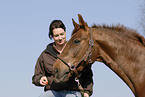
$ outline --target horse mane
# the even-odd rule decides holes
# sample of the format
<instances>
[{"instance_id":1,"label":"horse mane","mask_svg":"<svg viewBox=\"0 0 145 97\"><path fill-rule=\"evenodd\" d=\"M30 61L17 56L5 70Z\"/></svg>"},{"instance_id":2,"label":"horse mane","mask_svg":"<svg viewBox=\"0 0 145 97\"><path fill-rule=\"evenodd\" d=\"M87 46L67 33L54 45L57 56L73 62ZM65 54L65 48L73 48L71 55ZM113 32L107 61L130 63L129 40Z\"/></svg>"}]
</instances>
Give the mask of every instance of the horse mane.
<instances>
[{"instance_id":1,"label":"horse mane","mask_svg":"<svg viewBox=\"0 0 145 97\"><path fill-rule=\"evenodd\" d=\"M130 38L135 39L133 40L138 40L140 42L145 46L145 38L143 36L139 35L137 31L132 29L130 29L128 28L123 25L117 24L119 25L114 26L116 25L109 26L104 24L102 25L98 25L94 24L92 27L92 28L96 28L97 29L102 28L111 29L124 34L128 36Z\"/></svg>"}]
</instances>

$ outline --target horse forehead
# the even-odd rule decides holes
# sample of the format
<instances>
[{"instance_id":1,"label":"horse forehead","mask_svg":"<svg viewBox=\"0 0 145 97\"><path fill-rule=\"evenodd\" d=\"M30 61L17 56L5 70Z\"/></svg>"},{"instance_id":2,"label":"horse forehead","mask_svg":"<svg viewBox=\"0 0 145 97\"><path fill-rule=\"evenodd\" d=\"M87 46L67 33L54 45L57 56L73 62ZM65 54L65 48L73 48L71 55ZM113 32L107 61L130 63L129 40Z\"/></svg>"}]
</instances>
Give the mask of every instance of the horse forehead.
<instances>
[{"instance_id":1,"label":"horse forehead","mask_svg":"<svg viewBox=\"0 0 145 97\"><path fill-rule=\"evenodd\" d=\"M83 34L87 34L88 32L88 30L85 30L81 28L78 30L74 30L72 34L72 35L77 34L75 35Z\"/></svg>"}]
</instances>

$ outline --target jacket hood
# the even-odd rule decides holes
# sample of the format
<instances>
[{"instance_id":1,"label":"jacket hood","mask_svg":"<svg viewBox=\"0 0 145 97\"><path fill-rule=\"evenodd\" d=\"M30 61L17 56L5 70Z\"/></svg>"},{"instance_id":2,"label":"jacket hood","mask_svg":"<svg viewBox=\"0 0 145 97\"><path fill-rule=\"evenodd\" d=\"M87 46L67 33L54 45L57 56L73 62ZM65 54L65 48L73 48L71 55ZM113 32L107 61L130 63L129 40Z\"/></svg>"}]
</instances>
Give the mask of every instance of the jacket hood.
<instances>
[{"instance_id":1,"label":"jacket hood","mask_svg":"<svg viewBox=\"0 0 145 97\"><path fill-rule=\"evenodd\" d=\"M53 47L54 42L49 44L48 44L45 50L43 51L46 53L48 53L52 56L56 58L57 58L57 54L61 54Z\"/></svg>"}]
</instances>

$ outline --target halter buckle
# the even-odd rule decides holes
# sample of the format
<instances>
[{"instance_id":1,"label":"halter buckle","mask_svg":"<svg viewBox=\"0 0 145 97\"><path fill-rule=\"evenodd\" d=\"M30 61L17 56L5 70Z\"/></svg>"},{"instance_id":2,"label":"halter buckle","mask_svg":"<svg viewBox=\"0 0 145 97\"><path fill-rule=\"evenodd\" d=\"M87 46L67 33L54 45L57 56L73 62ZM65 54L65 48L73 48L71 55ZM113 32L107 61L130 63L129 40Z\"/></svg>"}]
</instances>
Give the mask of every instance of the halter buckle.
<instances>
[{"instance_id":1,"label":"halter buckle","mask_svg":"<svg viewBox=\"0 0 145 97\"><path fill-rule=\"evenodd\" d=\"M71 71L73 71L77 68L72 64L68 63L68 65Z\"/></svg>"},{"instance_id":2,"label":"halter buckle","mask_svg":"<svg viewBox=\"0 0 145 97\"><path fill-rule=\"evenodd\" d=\"M89 42L89 44L92 48L94 44L94 43L95 42L91 39Z\"/></svg>"}]
</instances>

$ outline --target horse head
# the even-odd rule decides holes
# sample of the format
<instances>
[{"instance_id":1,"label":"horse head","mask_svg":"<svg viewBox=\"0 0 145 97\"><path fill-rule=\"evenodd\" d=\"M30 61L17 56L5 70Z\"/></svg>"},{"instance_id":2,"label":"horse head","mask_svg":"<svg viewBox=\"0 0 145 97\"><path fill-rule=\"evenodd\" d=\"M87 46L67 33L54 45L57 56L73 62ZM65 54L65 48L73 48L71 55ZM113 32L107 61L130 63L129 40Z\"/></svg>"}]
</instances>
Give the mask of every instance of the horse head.
<instances>
[{"instance_id":1,"label":"horse head","mask_svg":"<svg viewBox=\"0 0 145 97\"><path fill-rule=\"evenodd\" d=\"M55 80L57 82L63 82L68 80L70 76L74 73L78 76L78 71L81 71L84 67L90 63L93 63L95 60L96 59L95 56L92 55L93 52L92 52L95 45L94 44L92 32L92 27L91 29L83 19L81 15L78 15L79 19L79 24L78 24L72 19L74 27L74 30L73 30L71 39L69 40L61 54L58 57L58 58L54 64L53 68ZM93 54L96 55L98 54Z\"/></svg>"}]
</instances>

